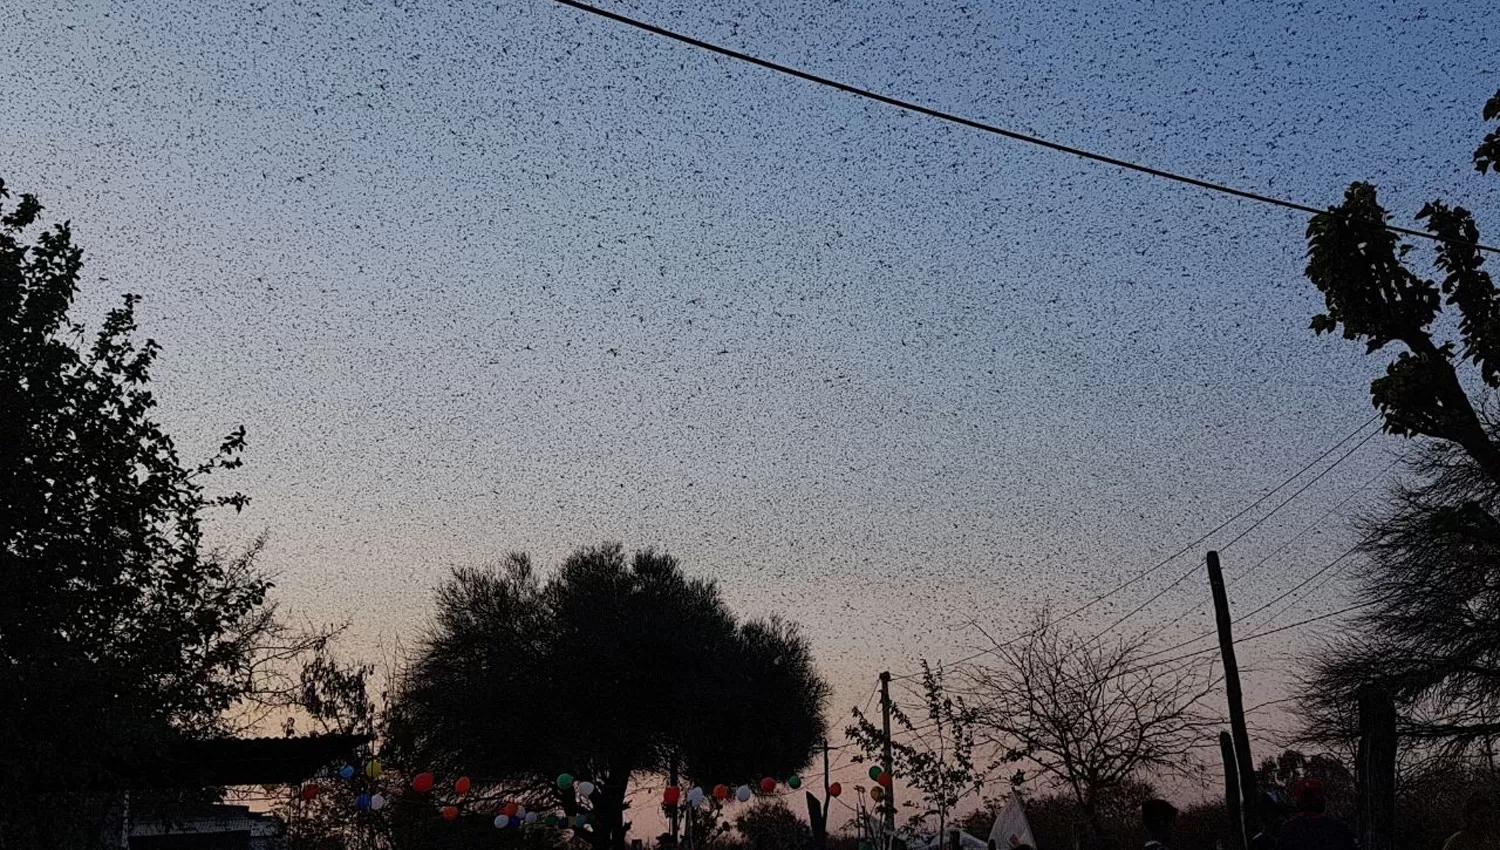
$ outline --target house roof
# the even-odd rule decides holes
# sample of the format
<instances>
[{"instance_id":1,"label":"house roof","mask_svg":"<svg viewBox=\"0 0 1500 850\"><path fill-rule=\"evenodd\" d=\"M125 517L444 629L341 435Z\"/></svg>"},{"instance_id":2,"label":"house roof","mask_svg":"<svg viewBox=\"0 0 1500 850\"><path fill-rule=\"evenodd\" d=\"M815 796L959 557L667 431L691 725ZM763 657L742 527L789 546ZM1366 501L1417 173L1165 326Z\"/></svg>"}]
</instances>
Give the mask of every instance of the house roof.
<instances>
[{"instance_id":1,"label":"house roof","mask_svg":"<svg viewBox=\"0 0 1500 850\"><path fill-rule=\"evenodd\" d=\"M371 740L369 735L334 734L283 738L230 738L177 741L165 747L161 758L122 778L126 786L142 788L178 788L244 785L278 785L299 783L311 777L322 767L343 761L356 761L359 747Z\"/></svg>"}]
</instances>

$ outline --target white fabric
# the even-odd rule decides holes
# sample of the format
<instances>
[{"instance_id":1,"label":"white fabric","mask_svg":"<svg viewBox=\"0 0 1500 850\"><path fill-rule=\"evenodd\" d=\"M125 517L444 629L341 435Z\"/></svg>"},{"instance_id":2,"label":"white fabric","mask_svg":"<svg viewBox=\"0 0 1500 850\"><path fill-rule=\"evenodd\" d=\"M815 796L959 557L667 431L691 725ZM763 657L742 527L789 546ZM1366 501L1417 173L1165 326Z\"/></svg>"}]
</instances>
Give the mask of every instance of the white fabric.
<instances>
[{"instance_id":1,"label":"white fabric","mask_svg":"<svg viewBox=\"0 0 1500 850\"><path fill-rule=\"evenodd\" d=\"M1003 850L1025 844L1035 848L1037 845L1019 798L1013 795L998 815L988 837L995 842L998 850Z\"/></svg>"}]
</instances>

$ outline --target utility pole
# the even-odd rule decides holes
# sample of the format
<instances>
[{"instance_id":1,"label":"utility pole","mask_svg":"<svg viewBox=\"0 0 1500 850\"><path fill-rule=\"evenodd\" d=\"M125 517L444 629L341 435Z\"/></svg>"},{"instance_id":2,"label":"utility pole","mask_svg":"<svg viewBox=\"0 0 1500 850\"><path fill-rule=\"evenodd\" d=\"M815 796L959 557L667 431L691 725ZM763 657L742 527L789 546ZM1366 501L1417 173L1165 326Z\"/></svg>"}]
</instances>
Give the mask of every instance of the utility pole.
<instances>
[{"instance_id":1,"label":"utility pole","mask_svg":"<svg viewBox=\"0 0 1500 850\"><path fill-rule=\"evenodd\" d=\"M830 775L829 744L825 733L823 741L824 783L823 781L824 795L824 800L829 800Z\"/></svg>"},{"instance_id":2,"label":"utility pole","mask_svg":"<svg viewBox=\"0 0 1500 850\"><path fill-rule=\"evenodd\" d=\"M1231 825L1231 847L1235 850L1244 850L1247 838L1244 834L1240 786L1237 761L1230 732L1220 731L1219 736L1224 775L1226 808Z\"/></svg>"},{"instance_id":3,"label":"utility pole","mask_svg":"<svg viewBox=\"0 0 1500 850\"><path fill-rule=\"evenodd\" d=\"M1225 686L1231 725L1233 749L1238 767L1240 796L1243 802L1241 809L1241 825L1242 841L1258 833L1259 811L1259 797L1254 765L1251 753L1245 716L1241 686L1232 633L1232 619L1217 551L1208 551L1207 556L1207 567L1213 598L1219 642L1224 668Z\"/></svg>"},{"instance_id":4,"label":"utility pole","mask_svg":"<svg viewBox=\"0 0 1500 850\"><path fill-rule=\"evenodd\" d=\"M1364 685L1358 692L1360 735L1357 758L1360 846L1366 850L1393 850L1397 740L1395 707L1390 696L1376 686Z\"/></svg>"},{"instance_id":5,"label":"utility pole","mask_svg":"<svg viewBox=\"0 0 1500 850\"><path fill-rule=\"evenodd\" d=\"M891 725L891 704L889 694L889 684L892 678L888 670L880 674L884 739L883 744L882 771L894 779L892 772L893 765ZM883 801L882 808L883 812L887 847L894 836L895 816L894 781L887 789L887 800Z\"/></svg>"},{"instance_id":6,"label":"utility pole","mask_svg":"<svg viewBox=\"0 0 1500 850\"><path fill-rule=\"evenodd\" d=\"M679 838L680 804L669 807L670 826L673 846L677 846ZM678 761L675 752L671 758L669 770L669 784L674 787L679 784Z\"/></svg>"}]
</instances>

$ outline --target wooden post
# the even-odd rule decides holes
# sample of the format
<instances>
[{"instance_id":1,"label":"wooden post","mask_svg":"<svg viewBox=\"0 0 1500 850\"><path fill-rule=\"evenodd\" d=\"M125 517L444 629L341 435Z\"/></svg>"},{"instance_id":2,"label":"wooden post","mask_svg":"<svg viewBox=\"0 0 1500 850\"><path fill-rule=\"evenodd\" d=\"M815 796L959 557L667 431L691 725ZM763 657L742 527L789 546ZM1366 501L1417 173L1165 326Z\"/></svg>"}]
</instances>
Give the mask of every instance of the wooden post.
<instances>
[{"instance_id":1,"label":"wooden post","mask_svg":"<svg viewBox=\"0 0 1500 850\"><path fill-rule=\"evenodd\" d=\"M678 827L682 822L681 817L682 805L673 805L667 814L672 820L672 847L676 847L678 840ZM672 760L667 777L667 783L674 788L678 782L676 775L676 754L672 755Z\"/></svg>"},{"instance_id":2,"label":"wooden post","mask_svg":"<svg viewBox=\"0 0 1500 850\"><path fill-rule=\"evenodd\" d=\"M960 831L955 829L948 833L949 839L948 846L950 850L961 850L961 838Z\"/></svg>"},{"instance_id":3,"label":"wooden post","mask_svg":"<svg viewBox=\"0 0 1500 850\"><path fill-rule=\"evenodd\" d=\"M812 850L826 850L827 844L826 818L827 814L817 797L810 791L805 793L809 815L811 844Z\"/></svg>"},{"instance_id":4,"label":"wooden post","mask_svg":"<svg viewBox=\"0 0 1500 850\"><path fill-rule=\"evenodd\" d=\"M1238 766L1240 797L1242 801L1241 818L1242 842L1246 837L1256 835L1259 819L1258 792L1254 763L1251 753L1243 704L1243 699L1232 633L1232 620L1217 551L1209 551L1207 555L1207 566L1215 610L1217 629L1224 668L1225 686L1236 760Z\"/></svg>"},{"instance_id":5,"label":"wooden post","mask_svg":"<svg viewBox=\"0 0 1500 850\"><path fill-rule=\"evenodd\" d=\"M893 770L891 719L891 704L889 694L890 673L886 671L880 674L883 726L884 735L882 761L882 770L894 779ZM887 847L891 846L895 831L895 810L894 781L887 789L886 799L881 802Z\"/></svg>"},{"instance_id":6,"label":"wooden post","mask_svg":"<svg viewBox=\"0 0 1500 850\"><path fill-rule=\"evenodd\" d=\"M1220 731L1219 740L1224 772L1225 794L1225 803L1231 826L1231 838L1230 847L1234 850L1244 850L1247 844L1243 820L1241 794L1238 767L1231 734L1226 731Z\"/></svg>"},{"instance_id":7,"label":"wooden post","mask_svg":"<svg viewBox=\"0 0 1500 850\"><path fill-rule=\"evenodd\" d=\"M1361 850L1393 850L1393 838L1397 741L1395 708L1390 696L1376 687L1365 685L1358 693L1360 736L1357 760L1359 791L1358 809Z\"/></svg>"}]
</instances>

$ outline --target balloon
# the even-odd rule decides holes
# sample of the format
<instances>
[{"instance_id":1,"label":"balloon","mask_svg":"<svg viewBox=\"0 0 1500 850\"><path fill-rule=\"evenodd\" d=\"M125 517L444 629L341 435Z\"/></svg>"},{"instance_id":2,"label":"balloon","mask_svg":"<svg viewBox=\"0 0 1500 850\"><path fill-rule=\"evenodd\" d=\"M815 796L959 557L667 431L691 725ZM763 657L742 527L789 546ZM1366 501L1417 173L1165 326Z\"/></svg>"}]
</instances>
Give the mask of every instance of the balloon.
<instances>
[{"instance_id":1,"label":"balloon","mask_svg":"<svg viewBox=\"0 0 1500 850\"><path fill-rule=\"evenodd\" d=\"M548 814L544 819L547 826L556 827L559 821L557 814Z\"/></svg>"},{"instance_id":2,"label":"balloon","mask_svg":"<svg viewBox=\"0 0 1500 850\"><path fill-rule=\"evenodd\" d=\"M379 778L382 772L382 765L378 759L372 759L365 765L365 772L367 776L372 779Z\"/></svg>"},{"instance_id":3,"label":"balloon","mask_svg":"<svg viewBox=\"0 0 1500 850\"><path fill-rule=\"evenodd\" d=\"M566 772L559 775L557 779L557 784L559 788L565 790L573 786L574 779L572 775Z\"/></svg>"},{"instance_id":4,"label":"balloon","mask_svg":"<svg viewBox=\"0 0 1500 850\"><path fill-rule=\"evenodd\" d=\"M529 825L537 823L539 817L536 812L526 812L524 815L524 822Z\"/></svg>"},{"instance_id":5,"label":"balloon","mask_svg":"<svg viewBox=\"0 0 1500 850\"><path fill-rule=\"evenodd\" d=\"M674 785L668 785L666 790L661 793L661 802L669 806L675 806L682 798L682 789Z\"/></svg>"},{"instance_id":6,"label":"balloon","mask_svg":"<svg viewBox=\"0 0 1500 850\"><path fill-rule=\"evenodd\" d=\"M888 773L882 773L877 781L883 786L888 789L892 787L893 779L892 774Z\"/></svg>"},{"instance_id":7,"label":"balloon","mask_svg":"<svg viewBox=\"0 0 1500 850\"><path fill-rule=\"evenodd\" d=\"M828 790L829 795L833 797L837 797L841 795L842 788L841 783L835 782L829 785Z\"/></svg>"},{"instance_id":8,"label":"balloon","mask_svg":"<svg viewBox=\"0 0 1500 850\"><path fill-rule=\"evenodd\" d=\"M415 775L412 784L412 788L419 793L425 793L431 790L434 784L435 779L433 774L429 772L423 772Z\"/></svg>"},{"instance_id":9,"label":"balloon","mask_svg":"<svg viewBox=\"0 0 1500 850\"><path fill-rule=\"evenodd\" d=\"M356 797L355 804L356 809L361 810L370 808L371 802L371 797L367 794L361 794Z\"/></svg>"},{"instance_id":10,"label":"balloon","mask_svg":"<svg viewBox=\"0 0 1500 850\"><path fill-rule=\"evenodd\" d=\"M303 800L309 801L315 799L318 795L320 789L316 783L308 783L301 788L300 795Z\"/></svg>"},{"instance_id":11,"label":"balloon","mask_svg":"<svg viewBox=\"0 0 1500 850\"><path fill-rule=\"evenodd\" d=\"M519 807L517 803L513 802L508 802L502 807L501 812L508 816L515 817L519 812Z\"/></svg>"},{"instance_id":12,"label":"balloon","mask_svg":"<svg viewBox=\"0 0 1500 850\"><path fill-rule=\"evenodd\" d=\"M870 767L870 778L879 781L880 777L880 774L884 772L880 769L880 765L876 764L872 764Z\"/></svg>"},{"instance_id":13,"label":"balloon","mask_svg":"<svg viewBox=\"0 0 1500 850\"><path fill-rule=\"evenodd\" d=\"M340 776L345 779L349 779L353 777L356 769L351 765L347 765L342 766L339 772Z\"/></svg>"},{"instance_id":14,"label":"balloon","mask_svg":"<svg viewBox=\"0 0 1500 850\"><path fill-rule=\"evenodd\" d=\"M802 783L800 776L794 775L787 780L788 787L794 790L799 789Z\"/></svg>"},{"instance_id":15,"label":"balloon","mask_svg":"<svg viewBox=\"0 0 1500 850\"><path fill-rule=\"evenodd\" d=\"M518 804L516 814L519 816L524 816L529 813L524 805Z\"/></svg>"},{"instance_id":16,"label":"balloon","mask_svg":"<svg viewBox=\"0 0 1500 850\"><path fill-rule=\"evenodd\" d=\"M748 785L741 785L736 791L736 799L740 802L746 802L752 797L752 791Z\"/></svg>"},{"instance_id":17,"label":"balloon","mask_svg":"<svg viewBox=\"0 0 1500 850\"><path fill-rule=\"evenodd\" d=\"M764 777L760 783L761 792L768 794L772 793L775 791L777 783L775 779L771 777Z\"/></svg>"},{"instance_id":18,"label":"balloon","mask_svg":"<svg viewBox=\"0 0 1500 850\"><path fill-rule=\"evenodd\" d=\"M459 811L456 806L449 805L442 808L442 815L445 820L452 821L458 817Z\"/></svg>"},{"instance_id":19,"label":"balloon","mask_svg":"<svg viewBox=\"0 0 1500 850\"><path fill-rule=\"evenodd\" d=\"M505 829L509 822L509 817L503 813L495 817L493 823L496 829Z\"/></svg>"},{"instance_id":20,"label":"balloon","mask_svg":"<svg viewBox=\"0 0 1500 850\"><path fill-rule=\"evenodd\" d=\"M454 784L455 791L460 795L465 795L469 792L471 785L471 780L466 776L461 776Z\"/></svg>"},{"instance_id":21,"label":"balloon","mask_svg":"<svg viewBox=\"0 0 1500 850\"><path fill-rule=\"evenodd\" d=\"M696 786L689 790L687 797L688 801L691 806L699 806L705 799L705 791L700 787Z\"/></svg>"},{"instance_id":22,"label":"balloon","mask_svg":"<svg viewBox=\"0 0 1500 850\"><path fill-rule=\"evenodd\" d=\"M577 790L580 795L586 798L591 796L595 790L595 784L589 781L585 780L577 783Z\"/></svg>"},{"instance_id":23,"label":"balloon","mask_svg":"<svg viewBox=\"0 0 1500 850\"><path fill-rule=\"evenodd\" d=\"M382 795L377 793L371 797L370 808L377 811L383 809L386 804L386 800Z\"/></svg>"},{"instance_id":24,"label":"balloon","mask_svg":"<svg viewBox=\"0 0 1500 850\"><path fill-rule=\"evenodd\" d=\"M881 801L885 795L885 789L878 785L871 788L869 792L871 799L877 802Z\"/></svg>"},{"instance_id":25,"label":"balloon","mask_svg":"<svg viewBox=\"0 0 1500 850\"><path fill-rule=\"evenodd\" d=\"M584 827L588 822L588 814L579 814L575 820L576 827Z\"/></svg>"},{"instance_id":26,"label":"balloon","mask_svg":"<svg viewBox=\"0 0 1500 850\"><path fill-rule=\"evenodd\" d=\"M724 784L717 784L713 789L713 795L716 800L723 801L728 797L729 791L728 786Z\"/></svg>"}]
</instances>

